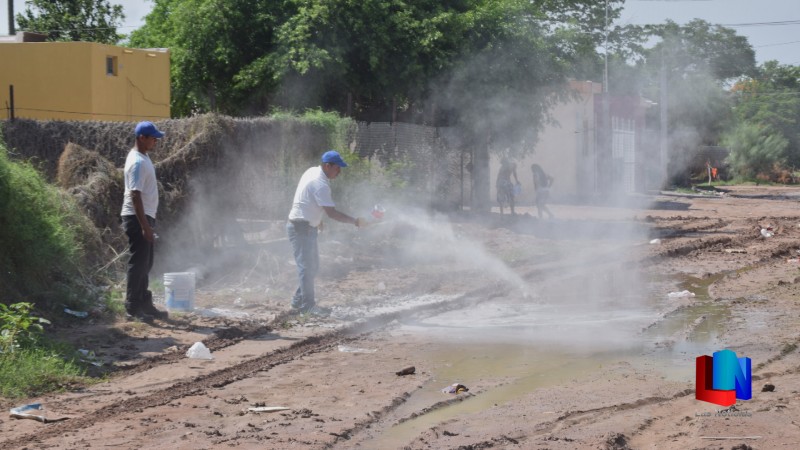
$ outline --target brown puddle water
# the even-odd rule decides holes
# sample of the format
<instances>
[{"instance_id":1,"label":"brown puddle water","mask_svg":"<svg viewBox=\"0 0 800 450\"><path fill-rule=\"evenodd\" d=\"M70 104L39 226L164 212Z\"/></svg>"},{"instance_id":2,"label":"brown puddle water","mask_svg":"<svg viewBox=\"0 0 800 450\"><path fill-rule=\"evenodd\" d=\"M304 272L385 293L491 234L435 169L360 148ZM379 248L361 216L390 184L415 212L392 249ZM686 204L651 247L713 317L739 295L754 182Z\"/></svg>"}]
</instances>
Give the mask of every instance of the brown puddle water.
<instances>
[{"instance_id":1,"label":"brown puddle water","mask_svg":"<svg viewBox=\"0 0 800 450\"><path fill-rule=\"evenodd\" d=\"M540 388L587 376L601 367L623 361L634 366L654 370L667 379L690 382L694 380L695 357L717 350L719 332L731 316L725 304L709 300L708 287L725 275L720 274L702 279L685 277L678 286L696 293L692 302L665 315L657 313L669 300L663 296L641 300L641 306L614 298L592 302L602 307L589 307L568 301L553 304L521 302L505 299L413 323L404 324L397 332L406 336L415 335L418 341L432 343L421 348L416 369L432 376L394 415L396 419L409 417L435 403L450 399L453 395L442 393L441 389L454 383L462 383L479 394L400 423L372 427L373 436L364 443L368 448L401 448L425 430L463 415L481 412L528 394Z\"/></svg>"}]
</instances>

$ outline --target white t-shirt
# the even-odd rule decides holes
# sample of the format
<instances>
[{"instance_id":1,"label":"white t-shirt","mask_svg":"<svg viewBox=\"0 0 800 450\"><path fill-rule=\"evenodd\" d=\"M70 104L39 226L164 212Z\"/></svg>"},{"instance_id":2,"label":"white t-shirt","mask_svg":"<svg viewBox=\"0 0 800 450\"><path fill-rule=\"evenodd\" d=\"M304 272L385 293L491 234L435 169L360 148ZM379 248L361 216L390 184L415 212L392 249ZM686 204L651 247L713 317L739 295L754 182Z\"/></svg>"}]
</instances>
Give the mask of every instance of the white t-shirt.
<instances>
[{"instance_id":1,"label":"white t-shirt","mask_svg":"<svg viewBox=\"0 0 800 450\"><path fill-rule=\"evenodd\" d=\"M324 173L321 166L316 166L308 169L302 176L298 184L293 201L292 209L289 214L289 220L303 220L308 221L311 226L315 227L319 225L322 219L323 207L335 207L332 197L329 178Z\"/></svg>"},{"instance_id":2,"label":"white t-shirt","mask_svg":"<svg viewBox=\"0 0 800 450\"><path fill-rule=\"evenodd\" d=\"M124 170L124 181L125 185L124 200L121 213L122 216L136 215L136 213L131 195L131 191L140 191L145 214L155 219L159 201L158 194L158 189L154 167L152 162L148 155L141 153L134 147L128 154L126 160Z\"/></svg>"}]
</instances>

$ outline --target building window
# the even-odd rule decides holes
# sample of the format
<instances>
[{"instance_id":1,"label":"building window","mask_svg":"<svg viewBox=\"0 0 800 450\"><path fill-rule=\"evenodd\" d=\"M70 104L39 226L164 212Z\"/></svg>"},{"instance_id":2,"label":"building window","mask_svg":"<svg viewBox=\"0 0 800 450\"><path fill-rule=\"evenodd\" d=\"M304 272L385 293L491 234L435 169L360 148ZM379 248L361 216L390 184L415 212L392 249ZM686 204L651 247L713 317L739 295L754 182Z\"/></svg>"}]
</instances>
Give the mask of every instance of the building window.
<instances>
[{"instance_id":1,"label":"building window","mask_svg":"<svg viewBox=\"0 0 800 450\"><path fill-rule=\"evenodd\" d=\"M116 56L106 56L106 74L109 76L117 76L118 72L118 60Z\"/></svg>"}]
</instances>

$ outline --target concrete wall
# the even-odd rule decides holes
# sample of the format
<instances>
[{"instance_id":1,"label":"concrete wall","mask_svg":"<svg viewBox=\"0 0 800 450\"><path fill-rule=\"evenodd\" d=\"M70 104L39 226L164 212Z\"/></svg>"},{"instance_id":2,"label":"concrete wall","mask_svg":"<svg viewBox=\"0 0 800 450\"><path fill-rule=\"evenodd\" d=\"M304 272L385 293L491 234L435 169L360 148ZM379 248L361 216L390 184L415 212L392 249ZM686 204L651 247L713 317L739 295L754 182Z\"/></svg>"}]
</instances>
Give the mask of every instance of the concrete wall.
<instances>
[{"instance_id":1,"label":"concrete wall","mask_svg":"<svg viewBox=\"0 0 800 450\"><path fill-rule=\"evenodd\" d=\"M9 86L14 85L15 117L35 119L122 121L155 120L170 118L169 55L168 51L151 51L84 42L50 42L26 43L0 43L0 118L9 118ZM107 57L114 61L112 74L107 73Z\"/></svg>"}]
</instances>

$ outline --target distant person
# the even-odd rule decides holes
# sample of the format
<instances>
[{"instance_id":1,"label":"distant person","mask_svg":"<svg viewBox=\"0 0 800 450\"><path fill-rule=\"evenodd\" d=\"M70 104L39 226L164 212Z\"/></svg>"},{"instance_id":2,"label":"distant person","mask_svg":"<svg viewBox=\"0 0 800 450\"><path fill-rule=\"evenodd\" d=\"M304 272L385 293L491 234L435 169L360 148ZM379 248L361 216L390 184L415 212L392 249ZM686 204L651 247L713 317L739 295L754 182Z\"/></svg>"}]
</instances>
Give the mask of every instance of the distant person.
<instances>
[{"instance_id":1,"label":"distant person","mask_svg":"<svg viewBox=\"0 0 800 450\"><path fill-rule=\"evenodd\" d=\"M543 213L545 213L551 218L555 217L546 205L550 192L551 187L554 180L553 177L545 173L543 169L539 165L534 163L531 167L533 178L533 183L535 191L535 200L539 219L543 218Z\"/></svg>"},{"instance_id":2,"label":"distant person","mask_svg":"<svg viewBox=\"0 0 800 450\"><path fill-rule=\"evenodd\" d=\"M354 218L337 210L332 197L330 182L340 174L341 168L348 166L337 151L331 150L322 154L321 165L312 167L305 171L298 184L288 218L287 228L288 236L292 246L299 277L299 285L291 301L291 306L294 312L323 316L329 314L330 310L316 305L314 283L319 267L319 255L317 243L317 234L324 212L332 219L340 222L352 224L358 228L367 224L363 218Z\"/></svg>"},{"instance_id":3,"label":"distant person","mask_svg":"<svg viewBox=\"0 0 800 450\"><path fill-rule=\"evenodd\" d=\"M152 293L149 289L149 272L153 266L156 216L159 200L158 188L154 166L148 154L156 147L158 140L165 135L150 122L145 121L137 124L135 128L135 145L128 153L124 168L124 198L121 212L122 226L128 238L130 257L127 265L125 306L128 319L136 318L146 321L156 318L165 319L169 315L164 311L158 310L153 304Z\"/></svg>"},{"instance_id":4,"label":"distant person","mask_svg":"<svg viewBox=\"0 0 800 450\"><path fill-rule=\"evenodd\" d=\"M501 160L501 165L497 175L496 183L497 199L499 206L501 216L503 213L504 204L509 204L511 214L514 215L515 211L514 207L515 187L520 185L517 175L516 168L516 164L503 157ZM516 183L512 183L511 179L512 175Z\"/></svg>"}]
</instances>

